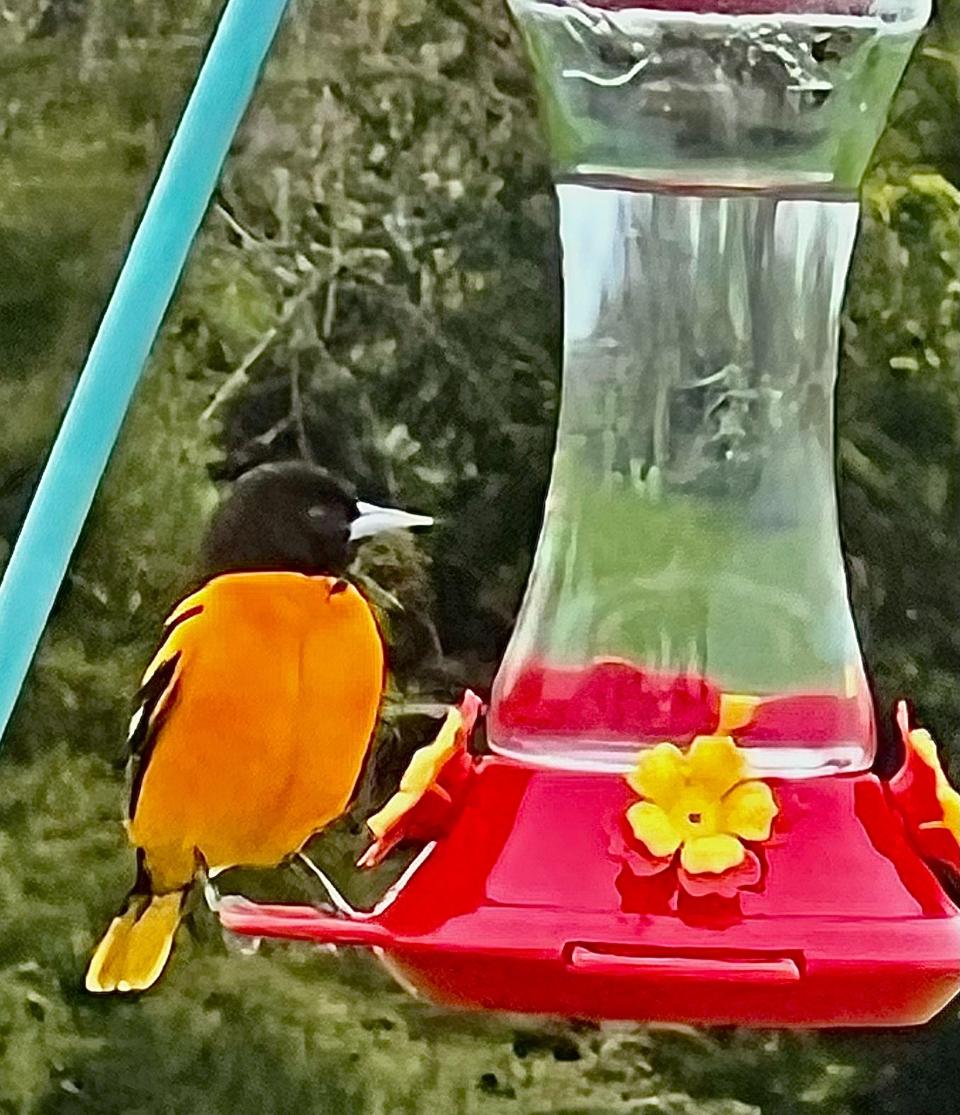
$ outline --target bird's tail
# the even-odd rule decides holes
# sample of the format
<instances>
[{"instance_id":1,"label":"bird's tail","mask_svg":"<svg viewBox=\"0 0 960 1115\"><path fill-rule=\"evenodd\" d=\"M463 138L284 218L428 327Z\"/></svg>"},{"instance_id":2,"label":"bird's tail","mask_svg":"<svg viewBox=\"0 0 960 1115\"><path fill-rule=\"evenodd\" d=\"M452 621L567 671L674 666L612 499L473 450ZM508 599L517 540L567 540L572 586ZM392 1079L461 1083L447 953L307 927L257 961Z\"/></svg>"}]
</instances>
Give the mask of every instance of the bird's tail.
<instances>
[{"instance_id":1,"label":"bird's tail","mask_svg":"<svg viewBox=\"0 0 960 1115\"><path fill-rule=\"evenodd\" d=\"M174 937L182 916L187 889L161 895L132 894L124 911L114 918L94 953L86 973L85 984L87 990L96 993L144 991L154 984L164 969L172 949Z\"/></svg>"}]
</instances>

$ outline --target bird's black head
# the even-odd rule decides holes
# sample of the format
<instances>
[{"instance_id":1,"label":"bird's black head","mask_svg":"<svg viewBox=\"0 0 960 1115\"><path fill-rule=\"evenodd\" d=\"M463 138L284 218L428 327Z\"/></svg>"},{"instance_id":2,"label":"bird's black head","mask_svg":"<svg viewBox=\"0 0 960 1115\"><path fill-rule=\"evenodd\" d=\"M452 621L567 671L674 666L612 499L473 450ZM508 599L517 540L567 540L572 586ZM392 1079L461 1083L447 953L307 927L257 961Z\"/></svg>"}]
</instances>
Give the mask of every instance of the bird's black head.
<instances>
[{"instance_id":1,"label":"bird's black head","mask_svg":"<svg viewBox=\"0 0 960 1115\"><path fill-rule=\"evenodd\" d=\"M258 466L242 476L214 515L202 552L205 578L231 572L258 571L287 571L315 575L340 576L351 562L355 542L382 530L430 525L430 519L357 501L353 492L320 468L298 460Z\"/></svg>"}]
</instances>

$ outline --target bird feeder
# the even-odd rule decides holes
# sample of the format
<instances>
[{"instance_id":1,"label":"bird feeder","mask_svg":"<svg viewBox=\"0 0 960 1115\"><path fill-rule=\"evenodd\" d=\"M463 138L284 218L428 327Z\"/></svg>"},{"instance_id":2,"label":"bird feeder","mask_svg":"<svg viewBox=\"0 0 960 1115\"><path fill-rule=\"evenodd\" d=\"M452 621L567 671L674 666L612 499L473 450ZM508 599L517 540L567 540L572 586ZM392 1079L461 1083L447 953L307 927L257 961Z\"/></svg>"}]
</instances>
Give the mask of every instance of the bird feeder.
<instances>
[{"instance_id":1,"label":"bird feeder","mask_svg":"<svg viewBox=\"0 0 960 1115\"><path fill-rule=\"evenodd\" d=\"M874 710L849 605L837 520L833 426L839 314L858 218L857 190L897 83L929 12L924 0L513 0L512 9L532 60L555 172L564 276L564 384L553 472L530 583L486 713L490 755L472 757L468 740L478 704L470 694L411 766L395 798L371 822L371 863L399 840L419 840L424 851L376 910L360 913L225 900L220 917L236 933L373 947L406 985L446 1004L581 1017L787 1026L900 1025L925 1021L960 988L960 914L939 881L960 869L960 798L946 783L933 741L900 711L904 763L892 781L872 773L878 743Z\"/></svg>"}]
</instances>

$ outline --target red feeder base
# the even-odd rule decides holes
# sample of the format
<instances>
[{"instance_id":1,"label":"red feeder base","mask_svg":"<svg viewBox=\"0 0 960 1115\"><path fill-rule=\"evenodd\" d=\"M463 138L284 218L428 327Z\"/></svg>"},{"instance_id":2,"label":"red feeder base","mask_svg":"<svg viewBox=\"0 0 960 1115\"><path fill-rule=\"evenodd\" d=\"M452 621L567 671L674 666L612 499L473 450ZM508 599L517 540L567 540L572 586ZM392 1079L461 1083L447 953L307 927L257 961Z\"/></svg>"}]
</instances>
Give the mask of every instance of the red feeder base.
<instances>
[{"instance_id":1,"label":"red feeder base","mask_svg":"<svg viewBox=\"0 0 960 1115\"><path fill-rule=\"evenodd\" d=\"M636 874L612 837L633 798L622 777L539 769L497 757L480 762L453 827L381 913L354 918L300 906L259 906L242 899L227 901L220 913L224 925L235 933L376 947L398 977L438 1002L458 1006L586 1018L768 1026L885 1026L923 1023L960 990L960 913L911 846L878 778L868 774L772 783L780 809L773 835L761 850L761 881L728 897L713 893L695 898L680 888L674 868L653 876Z\"/></svg>"}]
</instances>

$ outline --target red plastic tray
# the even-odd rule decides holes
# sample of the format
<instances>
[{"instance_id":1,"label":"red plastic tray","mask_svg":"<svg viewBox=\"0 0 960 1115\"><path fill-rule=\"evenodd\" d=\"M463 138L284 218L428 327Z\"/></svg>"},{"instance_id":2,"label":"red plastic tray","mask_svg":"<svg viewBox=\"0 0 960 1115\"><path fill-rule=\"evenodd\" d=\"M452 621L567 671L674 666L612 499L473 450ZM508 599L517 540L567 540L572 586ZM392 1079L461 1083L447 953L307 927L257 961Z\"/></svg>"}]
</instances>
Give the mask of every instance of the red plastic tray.
<instances>
[{"instance_id":1,"label":"red plastic tray","mask_svg":"<svg viewBox=\"0 0 960 1115\"><path fill-rule=\"evenodd\" d=\"M881 783L871 774L772 783L780 809L771 840L762 848L763 874L758 884L727 899L714 894L695 899L678 887L673 871L641 878L610 839L632 797L623 778L610 774L552 771L497 757L482 759L469 783L455 825L378 916L354 918L304 906L258 906L240 898L228 901L221 910L222 923L234 933L376 947L397 976L436 1001L453 1005L597 1019L659 1020L764 1026L905 1026L926 1021L960 990L960 913L908 841Z\"/></svg>"}]
</instances>

